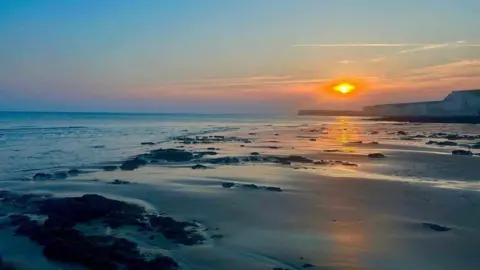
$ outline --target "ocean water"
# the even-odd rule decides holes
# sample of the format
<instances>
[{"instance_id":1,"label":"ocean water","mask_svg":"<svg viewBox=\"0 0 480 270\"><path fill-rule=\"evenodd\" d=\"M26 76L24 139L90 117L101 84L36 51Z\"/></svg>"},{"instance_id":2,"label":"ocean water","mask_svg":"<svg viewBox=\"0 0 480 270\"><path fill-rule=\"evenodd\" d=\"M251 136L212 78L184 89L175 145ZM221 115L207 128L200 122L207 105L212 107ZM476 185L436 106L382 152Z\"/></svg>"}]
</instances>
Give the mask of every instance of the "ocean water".
<instances>
[{"instance_id":1,"label":"ocean water","mask_svg":"<svg viewBox=\"0 0 480 270\"><path fill-rule=\"evenodd\" d=\"M267 116L223 115L176 114L136 114L114 113L51 113L29 112L0 112L0 180L20 179L26 177L30 177L36 172L95 165L107 162L122 160L139 153L145 152L150 147L141 146L141 142L165 142L176 136L202 134L251 128L252 126L276 123L299 123L295 117Z\"/></svg>"}]
</instances>

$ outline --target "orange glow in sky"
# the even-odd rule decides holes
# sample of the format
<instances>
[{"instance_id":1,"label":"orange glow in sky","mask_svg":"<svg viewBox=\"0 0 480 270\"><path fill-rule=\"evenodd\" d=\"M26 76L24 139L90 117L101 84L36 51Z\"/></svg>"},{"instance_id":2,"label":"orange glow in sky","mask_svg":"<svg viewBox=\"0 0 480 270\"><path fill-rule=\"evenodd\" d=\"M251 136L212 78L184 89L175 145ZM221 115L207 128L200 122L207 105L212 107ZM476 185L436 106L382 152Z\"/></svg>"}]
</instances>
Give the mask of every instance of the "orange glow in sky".
<instances>
[{"instance_id":1,"label":"orange glow in sky","mask_svg":"<svg viewBox=\"0 0 480 270\"><path fill-rule=\"evenodd\" d=\"M347 94L355 90L356 89L355 85L348 83L344 83L346 82L338 84L333 87L334 90L343 94Z\"/></svg>"}]
</instances>

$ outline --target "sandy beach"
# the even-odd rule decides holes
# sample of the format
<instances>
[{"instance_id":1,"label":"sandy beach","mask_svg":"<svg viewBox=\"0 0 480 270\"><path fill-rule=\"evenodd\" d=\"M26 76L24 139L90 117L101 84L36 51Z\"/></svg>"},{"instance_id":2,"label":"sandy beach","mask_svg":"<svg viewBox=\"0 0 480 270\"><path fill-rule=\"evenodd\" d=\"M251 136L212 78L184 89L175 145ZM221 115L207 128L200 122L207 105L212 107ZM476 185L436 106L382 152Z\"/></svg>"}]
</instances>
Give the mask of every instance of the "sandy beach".
<instances>
[{"instance_id":1,"label":"sandy beach","mask_svg":"<svg viewBox=\"0 0 480 270\"><path fill-rule=\"evenodd\" d=\"M175 220L171 228L163 223L151 230L121 219L114 225L104 219L111 216L110 212L77 220L74 214L63 222L74 222L69 225L57 225L52 230L65 230L64 226L81 233L82 237L106 236L134 243L141 259L148 262L155 255L167 256L174 261L172 265L160 264L151 269L420 269L476 269L480 261L476 251L480 246L480 202L478 178L479 157L473 155L452 155L452 150L465 149L476 141L469 137L444 139L442 127L386 123L363 125L353 124L347 119L330 124L274 125L256 125L246 130L176 138L168 142L146 144L150 149L133 157L118 157L121 161L81 167L64 175L53 172L36 173L29 181L1 181L0 187L3 191L0 211L2 222L0 251L4 265L13 265L18 269L101 269L101 266L84 262L85 258L73 258L45 251L53 243L40 241L30 231L19 233L19 222L13 223L12 214L23 214L38 224L62 215L55 211L76 211L64 198L82 198L86 194L98 194L108 200L139 206L141 215L147 215L151 225L154 219L150 214ZM44 211L46 201L60 199L60 204L48 212ZM439 146L427 141L450 141L457 145ZM12 197L24 194L40 194L49 196L36 198ZM119 259L118 263L130 269L129 262ZM192 231L182 224L192 225Z\"/></svg>"}]
</instances>

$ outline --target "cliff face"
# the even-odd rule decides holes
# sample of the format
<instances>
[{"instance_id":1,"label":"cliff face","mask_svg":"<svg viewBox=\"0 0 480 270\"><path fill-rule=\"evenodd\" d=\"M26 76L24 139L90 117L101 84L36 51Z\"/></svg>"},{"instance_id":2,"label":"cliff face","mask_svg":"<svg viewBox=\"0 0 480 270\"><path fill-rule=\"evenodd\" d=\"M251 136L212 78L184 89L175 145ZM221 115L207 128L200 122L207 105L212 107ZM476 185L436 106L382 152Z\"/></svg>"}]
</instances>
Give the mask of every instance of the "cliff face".
<instances>
[{"instance_id":1,"label":"cliff face","mask_svg":"<svg viewBox=\"0 0 480 270\"><path fill-rule=\"evenodd\" d=\"M442 101L424 102L380 105L364 107L364 112L372 115L383 116L480 116L480 90L470 90L468 91L455 91L451 93Z\"/></svg>"}]
</instances>

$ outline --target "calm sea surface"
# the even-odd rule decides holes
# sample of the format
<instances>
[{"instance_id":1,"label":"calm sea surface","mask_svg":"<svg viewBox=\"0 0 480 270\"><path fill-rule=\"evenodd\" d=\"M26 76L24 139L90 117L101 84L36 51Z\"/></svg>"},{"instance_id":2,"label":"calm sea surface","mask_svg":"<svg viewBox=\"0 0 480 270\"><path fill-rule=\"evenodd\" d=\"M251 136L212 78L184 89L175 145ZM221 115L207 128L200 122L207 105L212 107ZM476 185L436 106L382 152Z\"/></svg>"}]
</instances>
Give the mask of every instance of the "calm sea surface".
<instances>
[{"instance_id":1,"label":"calm sea surface","mask_svg":"<svg viewBox=\"0 0 480 270\"><path fill-rule=\"evenodd\" d=\"M229 115L168 114L61 113L15 112L0 112L0 180L27 177L38 171L72 167L94 165L103 162L122 160L132 155L146 151L147 147L139 145L143 142L158 142L167 141L176 136L200 134L251 128L252 126L278 123L285 124L290 122L298 124L299 119L294 117Z\"/></svg>"}]
</instances>

